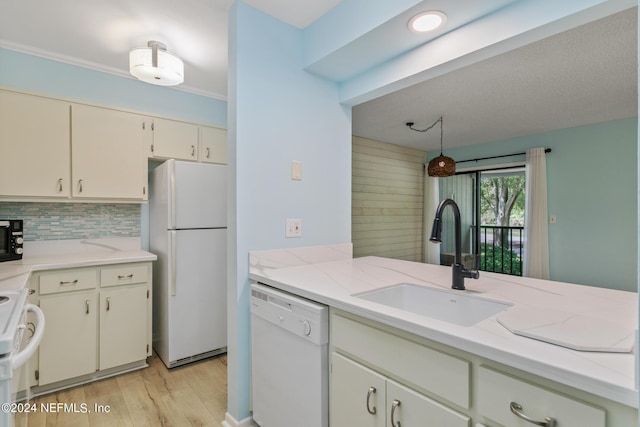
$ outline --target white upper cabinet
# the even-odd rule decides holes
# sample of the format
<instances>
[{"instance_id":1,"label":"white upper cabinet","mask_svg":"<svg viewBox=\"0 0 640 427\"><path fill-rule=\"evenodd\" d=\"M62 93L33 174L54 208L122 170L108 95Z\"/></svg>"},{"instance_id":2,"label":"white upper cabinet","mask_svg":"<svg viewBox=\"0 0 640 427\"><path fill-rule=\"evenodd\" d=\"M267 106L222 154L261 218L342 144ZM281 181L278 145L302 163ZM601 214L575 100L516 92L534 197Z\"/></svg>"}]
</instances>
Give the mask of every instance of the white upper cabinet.
<instances>
[{"instance_id":1,"label":"white upper cabinet","mask_svg":"<svg viewBox=\"0 0 640 427\"><path fill-rule=\"evenodd\" d=\"M101 199L105 198L114 199L147 200L147 168L145 150L149 135L145 116L114 110L84 105L72 104L72 144L72 196L76 198Z\"/></svg>"},{"instance_id":2,"label":"white upper cabinet","mask_svg":"<svg viewBox=\"0 0 640 427\"><path fill-rule=\"evenodd\" d=\"M227 130L205 126L199 126L199 161L209 163L228 164L227 134Z\"/></svg>"},{"instance_id":3,"label":"white upper cabinet","mask_svg":"<svg viewBox=\"0 0 640 427\"><path fill-rule=\"evenodd\" d=\"M168 159L189 160L196 161L198 158L198 126L194 124L171 120L155 118L153 122L153 135L152 156L155 158Z\"/></svg>"},{"instance_id":4,"label":"white upper cabinet","mask_svg":"<svg viewBox=\"0 0 640 427\"><path fill-rule=\"evenodd\" d=\"M68 198L70 194L70 127L70 103L62 101L7 91L0 91L0 151L3 161L0 170L0 197L10 198L15 197L33 197Z\"/></svg>"},{"instance_id":5,"label":"white upper cabinet","mask_svg":"<svg viewBox=\"0 0 640 427\"><path fill-rule=\"evenodd\" d=\"M0 90L0 151L3 161L0 171L0 199L25 201L36 200L105 201L127 203L147 201L147 158L170 159L227 164L227 131L222 129L175 120L151 117L126 111L77 103L7 90Z\"/></svg>"},{"instance_id":6,"label":"white upper cabinet","mask_svg":"<svg viewBox=\"0 0 640 427\"><path fill-rule=\"evenodd\" d=\"M165 119L153 118L153 140L147 153L149 157L157 159L171 159L212 163L227 164L228 159L227 150L227 131L224 129Z\"/></svg>"}]
</instances>

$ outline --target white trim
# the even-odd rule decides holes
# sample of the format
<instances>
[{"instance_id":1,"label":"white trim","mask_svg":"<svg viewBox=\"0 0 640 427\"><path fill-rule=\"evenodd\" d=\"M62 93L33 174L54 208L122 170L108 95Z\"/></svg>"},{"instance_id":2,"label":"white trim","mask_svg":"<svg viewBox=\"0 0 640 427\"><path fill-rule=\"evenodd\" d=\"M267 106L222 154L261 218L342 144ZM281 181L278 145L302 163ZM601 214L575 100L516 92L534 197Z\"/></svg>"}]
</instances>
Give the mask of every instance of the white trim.
<instances>
[{"instance_id":1,"label":"white trim","mask_svg":"<svg viewBox=\"0 0 640 427\"><path fill-rule=\"evenodd\" d=\"M225 415L225 420L221 422L222 427L259 427L259 425L255 423L251 417L246 418L240 421L238 421L232 416L227 412Z\"/></svg>"},{"instance_id":2,"label":"white trim","mask_svg":"<svg viewBox=\"0 0 640 427\"><path fill-rule=\"evenodd\" d=\"M122 70L112 67L66 55L58 54L40 49L0 39L0 47L9 50L63 63L70 65L84 68L121 77L133 80L138 80L131 76L128 70ZM228 101L227 95L212 92L181 84L183 85L170 87L168 88L222 101Z\"/></svg>"}]
</instances>

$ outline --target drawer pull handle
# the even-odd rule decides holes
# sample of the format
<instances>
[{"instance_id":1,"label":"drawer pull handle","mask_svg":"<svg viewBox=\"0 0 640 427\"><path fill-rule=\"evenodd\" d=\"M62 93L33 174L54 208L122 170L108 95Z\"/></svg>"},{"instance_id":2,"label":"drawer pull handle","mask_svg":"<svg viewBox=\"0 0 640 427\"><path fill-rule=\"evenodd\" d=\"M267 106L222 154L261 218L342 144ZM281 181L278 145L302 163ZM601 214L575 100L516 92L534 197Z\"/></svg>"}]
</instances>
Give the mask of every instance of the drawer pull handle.
<instances>
[{"instance_id":1,"label":"drawer pull handle","mask_svg":"<svg viewBox=\"0 0 640 427\"><path fill-rule=\"evenodd\" d=\"M106 311L110 311L110 297L107 297L106 300Z\"/></svg>"},{"instance_id":2,"label":"drawer pull handle","mask_svg":"<svg viewBox=\"0 0 640 427\"><path fill-rule=\"evenodd\" d=\"M526 415L522 412L523 408L521 405L515 402L510 402L510 408L511 412L520 418L528 422L538 426L547 427L556 427L556 419L549 417L545 417L545 421L538 421L534 420Z\"/></svg>"},{"instance_id":3,"label":"drawer pull handle","mask_svg":"<svg viewBox=\"0 0 640 427\"><path fill-rule=\"evenodd\" d=\"M366 408L368 413L374 416L377 412L377 410L375 406L371 407L370 404L371 396L376 393L376 388L372 386L368 388L368 391L366 401Z\"/></svg>"},{"instance_id":4,"label":"drawer pull handle","mask_svg":"<svg viewBox=\"0 0 640 427\"><path fill-rule=\"evenodd\" d=\"M391 423L392 427L401 427L401 425L400 421L395 422L395 412L397 408L401 406L401 401L394 399L393 404L392 402L391 417L390 415Z\"/></svg>"},{"instance_id":5,"label":"drawer pull handle","mask_svg":"<svg viewBox=\"0 0 640 427\"><path fill-rule=\"evenodd\" d=\"M78 279L76 279L72 281L61 281L60 280L59 285L64 286L69 286L76 285L78 283Z\"/></svg>"},{"instance_id":6,"label":"drawer pull handle","mask_svg":"<svg viewBox=\"0 0 640 427\"><path fill-rule=\"evenodd\" d=\"M130 275L118 275L118 279L120 280L131 279L133 278L133 274L128 274Z\"/></svg>"},{"instance_id":7,"label":"drawer pull handle","mask_svg":"<svg viewBox=\"0 0 640 427\"><path fill-rule=\"evenodd\" d=\"M210 157L210 149L208 146L206 149L207 155L206 153L206 158L209 159Z\"/></svg>"},{"instance_id":8,"label":"drawer pull handle","mask_svg":"<svg viewBox=\"0 0 640 427\"><path fill-rule=\"evenodd\" d=\"M62 192L63 190L63 180L61 177L58 181L58 192Z\"/></svg>"},{"instance_id":9,"label":"drawer pull handle","mask_svg":"<svg viewBox=\"0 0 640 427\"><path fill-rule=\"evenodd\" d=\"M85 301L86 309L86 314L89 314L90 310L90 301L88 300Z\"/></svg>"},{"instance_id":10,"label":"drawer pull handle","mask_svg":"<svg viewBox=\"0 0 640 427\"><path fill-rule=\"evenodd\" d=\"M192 149L191 153L191 157L194 157L195 155L195 145L193 145L191 147Z\"/></svg>"}]
</instances>

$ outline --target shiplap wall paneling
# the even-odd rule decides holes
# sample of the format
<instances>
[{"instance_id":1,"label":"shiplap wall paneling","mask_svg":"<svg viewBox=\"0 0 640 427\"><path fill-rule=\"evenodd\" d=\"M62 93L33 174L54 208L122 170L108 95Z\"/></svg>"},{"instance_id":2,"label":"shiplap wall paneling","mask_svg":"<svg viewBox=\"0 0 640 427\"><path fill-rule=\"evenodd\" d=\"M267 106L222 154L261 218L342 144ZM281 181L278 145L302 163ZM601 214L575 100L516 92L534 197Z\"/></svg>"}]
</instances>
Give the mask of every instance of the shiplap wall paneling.
<instances>
[{"instance_id":1,"label":"shiplap wall paneling","mask_svg":"<svg viewBox=\"0 0 640 427\"><path fill-rule=\"evenodd\" d=\"M374 255L416 261L422 261L423 245L423 231L424 163L426 152L354 136L352 159L352 242L355 257Z\"/></svg>"}]
</instances>

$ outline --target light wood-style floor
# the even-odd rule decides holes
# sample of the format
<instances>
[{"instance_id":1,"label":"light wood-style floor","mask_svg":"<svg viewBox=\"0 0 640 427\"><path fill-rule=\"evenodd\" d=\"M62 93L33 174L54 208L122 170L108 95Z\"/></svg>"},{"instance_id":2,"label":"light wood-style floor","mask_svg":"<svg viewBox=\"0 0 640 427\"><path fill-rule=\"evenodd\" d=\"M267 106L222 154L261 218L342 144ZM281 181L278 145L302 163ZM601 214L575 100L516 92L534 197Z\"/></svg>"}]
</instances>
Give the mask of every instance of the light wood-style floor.
<instances>
[{"instance_id":1,"label":"light wood-style floor","mask_svg":"<svg viewBox=\"0 0 640 427\"><path fill-rule=\"evenodd\" d=\"M220 426L226 412L227 400L227 357L224 355L169 370L163 364L155 354L150 359L148 368L32 399L30 403L36 403L37 412L19 416L15 425L33 427L64 426L83 427L106 426L110 427L121 426L141 427L146 426ZM59 413L44 413L40 411L40 404L55 403L75 404L79 412L82 408L81 404L85 404L90 413L79 413L65 412L63 407ZM95 404L103 408L108 407L110 412L95 412Z\"/></svg>"}]
</instances>

